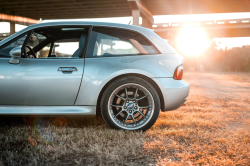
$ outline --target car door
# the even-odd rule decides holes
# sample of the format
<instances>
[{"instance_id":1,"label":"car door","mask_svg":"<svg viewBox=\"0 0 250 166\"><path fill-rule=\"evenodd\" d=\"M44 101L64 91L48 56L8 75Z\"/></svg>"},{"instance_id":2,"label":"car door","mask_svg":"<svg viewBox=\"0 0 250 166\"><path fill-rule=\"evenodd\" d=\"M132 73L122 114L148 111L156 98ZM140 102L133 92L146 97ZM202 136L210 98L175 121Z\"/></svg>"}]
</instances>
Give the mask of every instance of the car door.
<instances>
[{"instance_id":1,"label":"car door","mask_svg":"<svg viewBox=\"0 0 250 166\"><path fill-rule=\"evenodd\" d=\"M4 53L0 57L0 105L14 105L47 106L51 106L74 105L78 92L80 86L83 73L84 65L84 58L43 58L20 58L20 64L9 64L10 57L6 53L4 58ZM23 38L25 38L25 36L19 39L15 39L9 44L13 47L19 44L24 42ZM64 49L68 46L63 45ZM3 52L6 52L6 48ZM1 49L0 52L1 55Z\"/></svg>"}]
</instances>

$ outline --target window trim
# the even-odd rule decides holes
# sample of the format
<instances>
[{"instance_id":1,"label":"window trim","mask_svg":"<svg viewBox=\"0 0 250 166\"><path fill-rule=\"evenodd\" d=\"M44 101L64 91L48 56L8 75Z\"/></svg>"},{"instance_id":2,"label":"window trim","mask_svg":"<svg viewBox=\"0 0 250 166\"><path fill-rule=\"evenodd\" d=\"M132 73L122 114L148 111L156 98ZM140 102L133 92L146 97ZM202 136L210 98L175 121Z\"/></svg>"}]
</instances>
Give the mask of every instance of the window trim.
<instances>
[{"instance_id":1,"label":"window trim","mask_svg":"<svg viewBox=\"0 0 250 166\"><path fill-rule=\"evenodd\" d=\"M113 57L130 56L144 56L146 55L130 54L121 54L117 55L117 54L101 56L93 56L94 48L95 48L95 44L98 32L93 31L93 28L105 28L116 29L125 31L129 31L140 35L141 36L146 40L147 40L147 42L151 44L158 53L156 54L155 55L162 54L159 50L146 36L139 32L129 29L121 28L117 27L101 26L92 26L92 31L90 35L90 39L88 44L89 44L87 51L86 55L85 53L85 58L96 58ZM146 54L149 55L153 55L155 54Z\"/></svg>"}]
</instances>

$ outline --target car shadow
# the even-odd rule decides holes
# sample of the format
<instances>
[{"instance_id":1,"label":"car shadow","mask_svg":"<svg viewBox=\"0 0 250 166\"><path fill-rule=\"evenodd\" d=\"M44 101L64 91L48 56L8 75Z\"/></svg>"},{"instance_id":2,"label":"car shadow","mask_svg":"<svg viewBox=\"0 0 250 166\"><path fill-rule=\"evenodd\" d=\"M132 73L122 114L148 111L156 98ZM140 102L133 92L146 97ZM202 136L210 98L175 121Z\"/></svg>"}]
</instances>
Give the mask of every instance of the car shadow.
<instances>
[{"instance_id":1,"label":"car shadow","mask_svg":"<svg viewBox=\"0 0 250 166\"><path fill-rule=\"evenodd\" d=\"M42 124L45 126L65 127L70 127L79 128L91 126L97 126L101 125L102 126L106 126L106 125L103 119L99 117L83 117L69 116L35 116L32 115L28 116L0 116L0 128L3 127L13 127L30 126L37 125L37 123Z\"/></svg>"}]
</instances>

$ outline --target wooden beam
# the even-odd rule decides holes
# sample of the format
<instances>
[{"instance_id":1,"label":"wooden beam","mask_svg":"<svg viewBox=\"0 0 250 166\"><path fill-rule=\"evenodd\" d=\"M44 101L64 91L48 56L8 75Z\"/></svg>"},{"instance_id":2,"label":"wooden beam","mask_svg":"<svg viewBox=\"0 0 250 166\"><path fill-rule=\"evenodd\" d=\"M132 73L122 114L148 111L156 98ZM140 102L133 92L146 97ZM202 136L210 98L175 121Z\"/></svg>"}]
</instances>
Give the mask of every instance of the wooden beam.
<instances>
[{"instance_id":1,"label":"wooden beam","mask_svg":"<svg viewBox=\"0 0 250 166\"><path fill-rule=\"evenodd\" d=\"M73 16L73 14L62 13L58 14L58 12L54 12L48 13L38 12L20 13L21 14L26 17L39 16L39 15L44 16L44 15L51 16L65 16L65 15L70 17L79 16L89 16L91 19L91 16L95 17L96 16L105 17L106 15L109 16L114 16L114 15L118 16L123 15L123 16L129 14L130 12L128 11L124 14L116 12L108 12L102 11L97 14L98 13L87 13L75 12ZM41 18L43 17L38 17ZM63 20L63 17L62 18Z\"/></svg>"},{"instance_id":2,"label":"wooden beam","mask_svg":"<svg viewBox=\"0 0 250 166\"><path fill-rule=\"evenodd\" d=\"M17 4L17 3L19 4L24 3L28 4L33 3L37 3L41 2L45 3L44 2L48 3L55 2L59 3L62 2L67 1L69 0L41 0L43 1L39 0L21 0L23 1L18 0L14 1L14 0L9 1L11 0L2 1L2 0L0 2L0 4ZM108 3L104 0L90 0L92 1L86 0L76 0L79 2L85 5L86 4L105 4ZM111 2L116 3L121 3L125 1L123 0L110 0Z\"/></svg>"},{"instance_id":3,"label":"wooden beam","mask_svg":"<svg viewBox=\"0 0 250 166\"><path fill-rule=\"evenodd\" d=\"M152 25L147 19L142 16L142 25L141 26L143 27L152 29Z\"/></svg>"},{"instance_id":4,"label":"wooden beam","mask_svg":"<svg viewBox=\"0 0 250 166\"><path fill-rule=\"evenodd\" d=\"M114 13L102 13L98 15L90 14L92 13L86 14L80 14L76 16L72 16L67 14L59 14L61 15L55 14L41 14L43 13L39 14L40 13L32 14L26 14L23 16L27 17L31 17L35 19L40 19L38 18L47 19L69 19L86 18L97 18L110 17L114 17L114 15L118 16L123 17L130 15L130 12L126 13L128 14Z\"/></svg>"},{"instance_id":5,"label":"wooden beam","mask_svg":"<svg viewBox=\"0 0 250 166\"><path fill-rule=\"evenodd\" d=\"M131 9L133 10L131 11L135 10L139 10L141 15L146 19L152 24L154 24L154 19L152 14L146 7L142 2L141 0L127 0Z\"/></svg>"},{"instance_id":6,"label":"wooden beam","mask_svg":"<svg viewBox=\"0 0 250 166\"><path fill-rule=\"evenodd\" d=\"M18 13L23 16L26 14L33 14L37 15L42 14L57 14L59 16L62 14L75 15L80 14L85 15L83 14L91 15L89 14L98 15L108 13L112 14L113 12L113 15L118 14L116 13L121 14L127 13L125 14L132 12L129 10L120 10L124 13L122 13L118 11L112 11L112 8L110 11L100 10L97 12L83 12L80 10L67 10L67 12L62 12L62 10L56 9L52 11L51 11L47 13L46 13L41 10L34 10L19 12ZM68 12L70 13L67 13Z\"/></svg>"},{"instance_id":7,"label":"wooden beam","mask_svg":"<svg viewBox=\"0 0 250 166\"><path fill-rule=\"evenodd\" d=\"M36 24L41 22L38 20L33 19L24 17L17 16L4 14L0 14L0 21L4 21L18 24L27 25Z\"/></svg>"},{"instance_id":8,"label":"wooden beam","mask_svg":"<svg viewBox=\"0 0 250 166\"><path fill-rule=\"evenodd\" d=\"M110 11L111 10L129 10L131 9L127 6L117 5L104 5L96 6L98 5L93 6L89 6L90 9L86 10L79 4L72 6L71 7L72 3L67 5L62 3L63 4L50 5L46 4L38 5L25 5L17 6L19 5L9 7L5 7L5 9L10 9L16 12L19 11L21 12L26 11L30 11L38 9L39 10L43 10L44 8L54 10L55 8L55 7L64 9L69 10L76 10L84 12L98 12L100 10ZM51 12L50 10L49 12Z\"/></svg>"}]
</instances>

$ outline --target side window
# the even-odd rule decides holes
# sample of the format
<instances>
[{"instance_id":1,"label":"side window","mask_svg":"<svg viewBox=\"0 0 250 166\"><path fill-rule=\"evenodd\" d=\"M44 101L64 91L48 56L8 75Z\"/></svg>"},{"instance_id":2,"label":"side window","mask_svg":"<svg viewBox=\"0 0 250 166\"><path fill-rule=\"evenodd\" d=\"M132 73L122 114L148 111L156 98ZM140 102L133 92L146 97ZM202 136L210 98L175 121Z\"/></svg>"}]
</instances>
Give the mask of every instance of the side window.
<instances>
[{"instance_id":1,"label":"side window","mask_svg":"<svg viewBox=\"0 0 250 166\"><path fill-rule=\"evenodd\" d=\"M47 58L49 54L50 50L51 44L49 44L47 45L41 49L41 50L37 52L37 58Z\"/></svg>"},{"instance_id":2,"label":"side window","mask_svg":"<svg viewBox=\"0 0 250 166\"><path fill-rule=\"evenodd\" d=\"M143 55L154 54L158 54L158 52L155 48L145 37L140 34L126 30L122 30L113 28L103 28L98 27L94 28L92 33L93 33L96 38L94 45L94 49L93 54L94 57L101 56L107 56L126 55Z\"/></svg>"},{"instance_id":3,"label":"side window","mask_svg":"<svg viewBox=\"0 0 250 166\"><path fill-rule=\"evenodd\" d=\"M40 50L37 53L37 58L79 58L79 56L75 57L72 57L73 55L79 47L79 38L75 38L73 39L68 39L56 40L53 45L52 51L50 57L49 55L50 49L52 44L49 44L45 46Z\"/></svg>"},{"instance_id":4,"label":"side window","mask_svg":"<svg viewBox=\"0 0 250 166\"><path fill-rule=\"evenodd\" d=\"M79 47L79 38L75 38L73 39L69 39L59 40L55 41L54 46L52 50L52 55L56 56L58 58L79 58L79 56L73 57L72 56L76 51Z\"/></svg>"},{"instance_id":5,"label":"side window","mask_svg":"<svg viewBox=\"0 0 250 166\"><path fill-rule=\"evenodd\" d=\"M40 39L38 44L37 46L35 42L34 45L36 45L33 49L36 53L36 57L39 58L80 58L84 51L87 39L87 35L88 29L82 28L54 28L50 29L44 29L38 30L37 34L43 34L41 35L37 35Z\"/></svg>"},{"instance_id":6,"label":"side window","mask_svg":"<svg viewBox=\"0 0 250 166\"><path fill-rule=\"evenodd\" d=\"M42 35L35 32L33 32L28 40L26 45L30 46L32 49L41 43L45 40L47 39L47 37Z\"/></svg>"},{"instance_id":7,"label":"side window","mask_svg":"<svg viewBox=\"0 0 250 166\"><path fill-rule=\"evenodd\" d=\"M14 48L20 46L21 48L27 36L27 33L24 34L16 38L10 43L6 45L1 48L0 49L0 57L10 57L10 56L9 52Z\"/></svg>"},{"instance_id":8,"label":"side window","mask_svg":"<svg viewBox=\"0 0 250 166\"><path fill-rule=\"evenodd\" d=\"M38 33L34 32L33 32L28 40L26 45L28 46L32 49L33 49L41 43L47 39L47 37ZM45 49L42 49L36 53L37 58L47 57L49 52L49 49L50 45L48 45L43 48ZM25 47L25 51L27 52L30 51L27 47Z\"/></svg>"}]
</instances>

